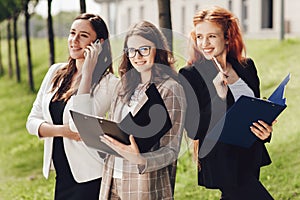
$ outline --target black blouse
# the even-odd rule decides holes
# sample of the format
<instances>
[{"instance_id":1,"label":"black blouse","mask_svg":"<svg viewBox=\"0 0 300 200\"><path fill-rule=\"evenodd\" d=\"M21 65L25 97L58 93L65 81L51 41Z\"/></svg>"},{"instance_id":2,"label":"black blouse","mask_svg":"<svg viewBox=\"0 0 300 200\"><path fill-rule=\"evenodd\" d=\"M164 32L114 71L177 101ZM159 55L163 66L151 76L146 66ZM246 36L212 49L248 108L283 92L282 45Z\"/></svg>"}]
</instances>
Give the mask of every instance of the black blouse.
<instances>
[{"instance_id":1,"label":"black blouse","mask_svg":"<svg viewBox=\"0 0 300 200\"><path fill-rule=\"evenodd\" d=\"M182 84L184 88L187 100L187 110L186 115L185 128L189 137L199 141L200 147L208 130L217 122L234 103L234 98L229 88L225 102L219 98L213 84L213 80L218 72L214 66L208 60L203 60L179 70ZM260 167L271 163L271 161L263 141L258 140L248 149L219 142L204 156L198 156L200 164L198 174L198 184L210 188L220 188L231 186L236 186L250 177L259 178L259 173ZM229 60L238 75L252 90L257 98L260 94L259 89L259 80L254 63L251 59L248 59L244 67L234 59ZM225 104L225 109L219 109L218 106ZM202 155L204 152L198 152L198 155Z\"/></svg>"},{"instance_id":2,"label":"black blouse","mask_svg":"<svg viewBox=\"0 0 300 200\"><path fill-rule=\"evenodd\" d=\"M90 181L82 183L77 183L74 179L68 162L64 148L63 137L54 137L53 146L53 150L52 157L56 173L55 199L56 200L78 200L85 199L98 200L100 191L101 179L97 179ZM65 108L66 102L62 101L51 101L49 108L53 124L58 125L63 125L63 113Z\"/></svg>"}]
</instances>

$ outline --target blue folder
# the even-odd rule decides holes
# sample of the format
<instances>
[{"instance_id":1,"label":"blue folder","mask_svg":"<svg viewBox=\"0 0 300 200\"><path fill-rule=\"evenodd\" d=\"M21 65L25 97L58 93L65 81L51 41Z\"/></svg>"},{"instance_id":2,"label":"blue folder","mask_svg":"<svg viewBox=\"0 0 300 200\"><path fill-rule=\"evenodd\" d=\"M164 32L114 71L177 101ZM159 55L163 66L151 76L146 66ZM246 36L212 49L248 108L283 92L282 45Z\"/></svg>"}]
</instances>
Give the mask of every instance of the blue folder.
<instances>
[{"instance_id":1,"label":"blue folder","mask_svg":"<svg viewBox=\"0 0 300 200\"><path fill-rule=\"evenodd\" d=\"M205 140L213 141L217 142L217 141L225 143L242 147L248 148L258 139L250 129L253 122L257 122L258 120L262 120L269 124L271 124L281 113L287 106L286 104L286 100L284 97L284 91L286 85L290 79L290 74L288 74L271 95L267 100L262 99L258 98L245 96L241 96L234 104L226 113L211 130L206 136Z\"/></svg>"}]
</instances>

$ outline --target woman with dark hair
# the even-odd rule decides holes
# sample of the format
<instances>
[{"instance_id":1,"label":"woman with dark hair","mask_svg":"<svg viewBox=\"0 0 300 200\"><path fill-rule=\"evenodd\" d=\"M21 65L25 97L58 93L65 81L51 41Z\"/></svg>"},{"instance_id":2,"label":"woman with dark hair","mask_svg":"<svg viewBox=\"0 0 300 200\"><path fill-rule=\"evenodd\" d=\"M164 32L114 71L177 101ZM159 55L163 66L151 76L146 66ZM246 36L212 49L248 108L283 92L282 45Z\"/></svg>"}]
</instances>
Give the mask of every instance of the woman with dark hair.
<instances>
[{"instance_id":1,"label":"woman with dark hair","mask_svg":"<svg viewBox=\"0 0 300 200\"><path fill-rule=\"evenodd\" d=\"M118 79L114 77L111 59L111 51L109 41L109 34L105 23L102 18L96 15L84 13L76 17L71 26L68 41L69 56L68 63L57 63L50 67L42 83L30 113L28 117L26 126L29 133L35 135L40 139L44 139L44 157L43 174L48 179L50 167L54 167L56 174L56 182L54 198L64 200L68 199L72 200L81 199L98 199L99 195L101 181L103 161L97 152L84 145L77 130L71 128L69 109L76 104L75 96L78 91L80 83L87 78L82 74L82 70L88 68L94 68L95 62L99 57L105 72L96 86L92 88L95 95L101 93L102 99L97 102L101 105L101 110L94 110L99 116L103 116L109 108L111 100L111 89L115 84Z\"/></svg>"},{"instance_id":2,"label":"woman with dark hair","mask_svg":"<svg viewBox=\"0 0 300 200\"><path fill-rule=\"evenodd\" d=\"M264 187L259 180L260 168L271 163L271 161L264 143L270 140L272 129L272 124L268 124L260 120L254 123L249 128L257 138L253 145L249 148L224 143L220 141L211 142L206 139L206 134L210 134L214 126L241 95L256 97L260 97L259 80L254 62L249 58L243 55L245 48L237 18L229 11L223 8L217 7L202 10L196 13L193 20L194 24L194 29L191 33L191 49L187 67L180 69L180 72L187 99L187 111L185 127L187 131L188 136L194 140L194 148L198 163L198 184L213 189L220 189L222 193L222 199L237 200L262 200L273 199ZM238 122L230 122L236 124L238 127ZM243 114L247 115L247 113L241 113L241 118Z\"/></svg>"},{"instance_id":3,"label":"woman with dark hair","mask_svg":"<svg viewBox=\"0 0 300 200\"><path fill-rule=\"evenodd\" d=\"M163 100L172 123L172 128L163 135L149 151L141 153L132 135L129 136L130 144L126 145L106 135L100 139L115 150L121 157L110 155L106 156L103 174L103 178L100 195L100 199L144 200L155 199L173 199L176 167L178 155L180 148L185 112L185 98L182 86L177 81L177 75L173 67L173 57L167 46L166 40L162 33L152 23L143 21L133 25L127 33L124 42L124 51L119 68L120 81L117 85L115 91L109 114L109 118L114 121L119 122L130 112L135 115L146 101L147 97L145 92L150 84L154 83ZM87 88L91 82L82 83L79 88ZM147 129L148 132L155 134L154 130ZM142 132L139 133L127 133L136 135L143 134ZM80 90L83 94L89 91L87 90ZM102 98L96 96L94 98Z\"/></svg>"}]
</instances>

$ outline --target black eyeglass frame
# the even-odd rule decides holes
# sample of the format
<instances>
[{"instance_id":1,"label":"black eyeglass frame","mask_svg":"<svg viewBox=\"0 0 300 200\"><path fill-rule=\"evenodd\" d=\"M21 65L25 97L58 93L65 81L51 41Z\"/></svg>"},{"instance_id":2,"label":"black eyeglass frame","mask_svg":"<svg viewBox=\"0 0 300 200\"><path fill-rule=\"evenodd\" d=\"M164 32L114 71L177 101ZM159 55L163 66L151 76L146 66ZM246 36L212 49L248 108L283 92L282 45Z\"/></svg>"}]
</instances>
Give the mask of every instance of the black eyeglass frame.
<instances>
[{"instance_id":1,"label":"black eyeglass frame","mask_svg":"<svg viewBox=\"0 0 300 200\"><path fill-rule=\"evenodd\" d=\"M144 57L149 56L151 51L151 49L152 47L148 45L143 45L145 46L142 46L136 49L134 48L124 48L124 52L128 58L132 58L136 56L136 52L140 53L138 54ZM141 49L143 48L147 48L149 49L147 53L148 54L145 54L141 53ZM129 56L129 50L134 50L134 54L133 56Z\"/></svg>"}]
</instances>

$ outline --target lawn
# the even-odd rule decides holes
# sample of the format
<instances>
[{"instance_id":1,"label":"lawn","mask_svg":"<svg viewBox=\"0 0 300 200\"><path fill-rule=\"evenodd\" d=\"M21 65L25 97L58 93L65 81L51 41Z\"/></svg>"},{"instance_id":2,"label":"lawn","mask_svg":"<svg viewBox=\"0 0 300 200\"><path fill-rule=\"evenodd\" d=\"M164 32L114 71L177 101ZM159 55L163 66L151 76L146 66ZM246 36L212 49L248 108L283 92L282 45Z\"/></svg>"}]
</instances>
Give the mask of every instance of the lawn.
<instances>
[{"instance_id":1,"label":"lawn","mask_svg":"<svg viewBox=\"0 0 300 200\"><path fill-rule=\"evenodd\" d=\"M262 96L269 96L282 79L290 72L292 76L285 93L288 107L278 119L278 123L274 127L272 141L267 146L273 162L270 166L261 169L261 181L275 198L282 200L300 199L300 126L298 118L300 111L298 104L300 97L299 93L300 89L300 65L298 60L300 47L300 39L288 39L282 42L275 40L246 40L247 55L253 58L257 67L261 82L261 90ZM7 72L7 59L6 40L1 43L3 62L6 72L5 76L0 77L0 144L0 200L53 200L54 172L47 181L42 177L42 164L43 144L37 138L28 134L25 127L26 119L36 95L29 91L27 76L25 42L20 39L19 46L21 69L21 83L16 83L16 77L9 78ZM178 163L178 167L175 192L175 199L204 200L218 199L220 194L218 191L212 191L197 186L196 164L192 160L190 141L185 136L182 143L182 152ZM32 44L35 86L37 90L49 66L48 47L46 39L33 39ZM67 60L66 40L56 40L56 61L61 62ZM178 59L177 69L183 65L181 43L176 42L175 47L175 54ZM113 43L113 52L117 61L120 49L119 45Z\"/></svg>"}]
</instances>

